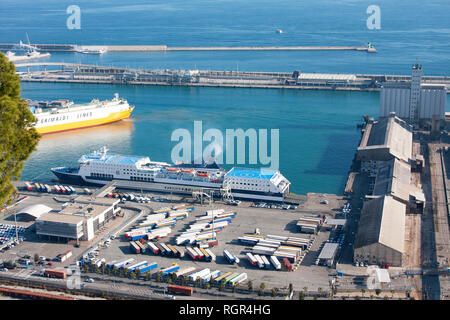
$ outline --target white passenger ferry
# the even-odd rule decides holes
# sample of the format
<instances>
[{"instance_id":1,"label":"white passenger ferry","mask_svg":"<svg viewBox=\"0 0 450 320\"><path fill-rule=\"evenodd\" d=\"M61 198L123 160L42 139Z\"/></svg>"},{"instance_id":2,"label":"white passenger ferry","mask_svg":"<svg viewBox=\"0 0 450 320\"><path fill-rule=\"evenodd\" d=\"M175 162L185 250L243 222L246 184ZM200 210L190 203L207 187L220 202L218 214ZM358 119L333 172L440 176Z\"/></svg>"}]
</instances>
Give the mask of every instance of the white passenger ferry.
<instances>
[{"instance_id":1,"label":"white passenger ferry","mask_svg":"<svg viewBox=\"0 0 450 320\"><path fill-rule=\"evenodd\" d=\"M75 168L65 167L51 168L52 172L62 181L82 185L87 184L104 185L113 180L135 182L139 182L138 186L152 185L156 184L170 187L157 190L161 191L174 192L189 192L193 189L185 188L172 188L176 186L204 188L218 190L229 189L234 198L270 201L283 201L285 196L289 191L290 183L278 170L233 168L228 172L215 162L198 164L187 163L173 164L151 161L149 157L124 156L113 154L109 154L107 148L103 147L99 150L83 156L78 160L79 166Z\"/></svg>"}]
</instances>

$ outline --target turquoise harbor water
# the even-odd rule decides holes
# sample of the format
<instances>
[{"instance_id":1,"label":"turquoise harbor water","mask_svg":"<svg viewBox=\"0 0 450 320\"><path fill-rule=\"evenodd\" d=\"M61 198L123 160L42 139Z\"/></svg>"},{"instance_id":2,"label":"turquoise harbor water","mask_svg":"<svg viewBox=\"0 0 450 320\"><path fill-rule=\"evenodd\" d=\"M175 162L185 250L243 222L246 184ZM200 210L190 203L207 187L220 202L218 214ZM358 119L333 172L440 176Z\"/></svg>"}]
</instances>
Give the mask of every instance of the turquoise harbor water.
<instances>
[{"instance_id":1,"label":"turquoise harbor water","mask_svg":"<svg viewBox=\"0 0 450 320\"><path fill-rule=\"evenodd\" d=\"M279 1L207 0L135 1L131 4L124 0L76 1L81 9L81 30L66 29L66 9L73 1L57 1L3 0L0 12L0 42L19 42L28 33L32 42L42 43L111 44L161 44L179 46L361 45L371 41L378 50L377 54L347 51L343 52L178 52L156 53L107 53L101 56L66 53L55 53L45 61L59 61L145 68L275 71L291 72L297 70L308 72L392 74L409 74L411 65L419 59L426 75L450 75L450 23L446 13L450 11L450 4L447 0L426 1L378 1L381 11L381 30L367 30L366 25L366 9L373 1L334 0L312 1L283 0ZM93 98L110 99L115 91L136 106L133 119L106 126L44 136L23 170L23 179L53 179L49 167L74 164L81 154L105 145L115 152L148 156L157 161L170 161L170 152L175 143L170 141L171 132L177 128L192 129L194 120L202 120L204 128L280 129L280 169L292 183L292 191L297 193L316 192L341 192L360 136L356 126L364 113L377 117L379 104L378 93L215 88L153 87L136 86L35 83L22 83L22 97L47 100L66 98L79 102L88 102ZM283 34L274 33L277 28L283 29Z\"/></svg>"}]
</instances>

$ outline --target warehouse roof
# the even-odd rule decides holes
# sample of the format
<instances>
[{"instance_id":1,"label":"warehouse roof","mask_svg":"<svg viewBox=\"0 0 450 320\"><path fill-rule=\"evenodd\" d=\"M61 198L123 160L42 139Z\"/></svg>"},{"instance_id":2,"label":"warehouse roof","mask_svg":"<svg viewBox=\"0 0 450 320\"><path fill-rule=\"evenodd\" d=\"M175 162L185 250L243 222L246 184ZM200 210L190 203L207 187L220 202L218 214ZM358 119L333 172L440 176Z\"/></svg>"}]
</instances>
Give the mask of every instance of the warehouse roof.
<instances>
[{"instance_id":1,"label":"warehouse roof","mask_svg":"<svg viewBox=\"0 0 450 320\"><path fill-rule=\"evenodd\" d=\"M46 213L41 216L41 217L37 219L37 221L50 222L61 223L74 224L78 225L79 223L83 222L84 218L83 216L77 215L68 214L54 213Z\"/></svg>"},{"instance_id":2,"label":"warehouse roof","mask_svg":"<svg viewBox=\"0 0 450 320\"><path fill-rule=\"evenodd\" d=\"M389 161L381 162L378 166L377 174L372 195L390 195L403 201L408 202L410 193L412 192L411 177L411 169L410 165L402 161L395 159Z\"/></svg>"},{"instance_id":3,"label":"warehouse roof","mask_svg":"<svg viewBox=\"0 0 450 320\"><path fill-rule=\"evenodd\" d=\"M76 215L81 217L84 219L90 218L94 218L108 210L109 210L110 206L99 205L95 204L72 203L66 203L64 207L60 212L60 214L67 215Z\"/></svg>"},{"instance_id":4,"label":"warehouse roof","mask_svg":"<svg viewBox=\"0 0 450 320\"><path fill-rule=\"evenodd\" d=\"M82 195L74 199L74 202L89 204L103 205L107 206L111 206L119 203L121 199L116 198L100 197L96 197L90 196Z\"/></svg>"},{"instance_id":5,"label":"warehouse roof","mask_svg":"<svg viewBox=\"0 0 450 320\"><path fill-rule=\"evenodd\" d=\"M333 259L337 251L338 247L338 243L326 243L320 253L318 257L318 259L327 259L325 260Z\"/></svg>"},{"instance_id":6,"label":"warehouse roof","mask_svg":"<svg viewBox=\"0 0 450 320\"><path fill-rule=\"evenodd\" d=\"M344 226L346 225L346 221L348 220L345 219L327 219L326 224L329 225L333 225L337 226L341 225Z\"/></svg>"},{"instance_id":7,"label":"warehouse roof","mask_svg":"<svg viewBox=\"0 0 450 320\"><path fill-rule=\"evenodd\" d=\"M369 245L378 243L402 253L404 252L405 223L406 209L406 205L396 200L390 196L384 196L367 201L364 205L361 215L354 247L359 248Z\"/></svg>"},{"instance_id":8,"label":"warehouse roof","mask_svg":"<svg viewBox=\"0 0 450 320\"><path fill-rule=\"evenodd\" d=\"M365 129L359 146L357 155L359 160L365 160L386 161L395 157L404 161L407 162L412 158L412 128L404 121L394 115L390 115L390 116L368 124Z\"/></svg>"},{"instance_id":9,"label":"warehouse roof","mask_svg":"<svg viewBox=\"0 0 450 320\"><path fill-rule=\"evenodd\" d=\"M27 215L31 217L32 218L36 219L43 215L44 214L49 212L52 211L52 208L42 204L37 204L26 207L18 212L17 213L17 214L22 215Z\"/></svg>"}]
</instances>

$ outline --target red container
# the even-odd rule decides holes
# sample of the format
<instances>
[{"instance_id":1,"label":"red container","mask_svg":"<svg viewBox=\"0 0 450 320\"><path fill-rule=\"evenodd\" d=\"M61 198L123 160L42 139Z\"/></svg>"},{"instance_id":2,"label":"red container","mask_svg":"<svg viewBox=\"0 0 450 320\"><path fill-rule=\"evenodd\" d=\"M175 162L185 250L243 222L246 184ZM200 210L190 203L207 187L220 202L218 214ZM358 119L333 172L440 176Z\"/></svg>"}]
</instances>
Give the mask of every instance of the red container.
<instances>
[{"instance_id":1,"label":"red container","mask_svg":"<svg viewBox=\"0 0 450 320\"><path fill-rule=\"evenodd\" d=\"M66 271L64 270L58 270L46 269L44 273L45 276L50 277L54 277L64 279L66 278Z\"/></svg>"},{"instance_id":2,"label":"red container","mask_svg":"<svg viewBox=\"0 0 450 320\"><path fill-rule=\"evenodd\" d=\"M191 296L193 293L193 288L191 287L187 287L175 285L168 285L168 291L173 293L177 293Z\"/></svg>"},{"instance_id":3,"label":"red container","mask_svg":"<svg viewBox=\"0 0 450 320\"><path fill-rule=\"evenodd\" d=\"M288 259L287 258L283 258L282 261L283 264L288 271L292 271L292 266Z\"/></svg>"},{"instance_id":4,"label":"red container","mask_svg":"<svg viewBox=\"0 0 450 320\"><path fill-rule=\"evenodd\" d=\"M209 247L213 247L218 245L218 240L214 240L214 241L207 242L209 246Z\"/></svg>"}]
</instances>

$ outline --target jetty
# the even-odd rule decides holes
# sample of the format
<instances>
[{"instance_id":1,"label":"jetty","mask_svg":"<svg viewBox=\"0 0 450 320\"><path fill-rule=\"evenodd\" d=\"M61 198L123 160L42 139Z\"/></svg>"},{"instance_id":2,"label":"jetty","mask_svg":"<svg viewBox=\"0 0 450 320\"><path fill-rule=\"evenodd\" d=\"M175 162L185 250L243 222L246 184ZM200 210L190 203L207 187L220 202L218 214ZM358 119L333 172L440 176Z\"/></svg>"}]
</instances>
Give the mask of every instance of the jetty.
<instances>
[{"instance_id":1,"label":"jetty","mask_svg":"<svg viewBox=\"0 0 450 320\"><path fill-rule=\"evenodd\" d=\"M68 63L45 62L16 63L17 73L23 81L46 82L94 83L145 85L192 86L217 87L277 88L296 89L339 90L370 91L378 91L385 82L392 82L407 83L411 81L411 75L382 75L360 74L337 74L305 73L298 70L291 72L257 72L235 71L193 70L141 69ZM448 92L450 92L450 76L423 76L423 82L429 84L445 84Z\"/></svg>"},{"instance_id":2,"label":"jetty","mask_svg":"<svg viewBox=\"0 0 450 320\"><path fill-rule=\"evenodd\" d=\"M84 49L95 49L101 47L110 52L155 52L178 51L358 51L370 53L376 53L377 51L372 45L366 46L197 46L177 46L172 47L165 45L86 45L64 44L34 44L32 45L40 50L64 52L79 52L81 47ZM7 43L0 43L0 50L9 50L16 44Z\"/></svg>"}]
</instances>

